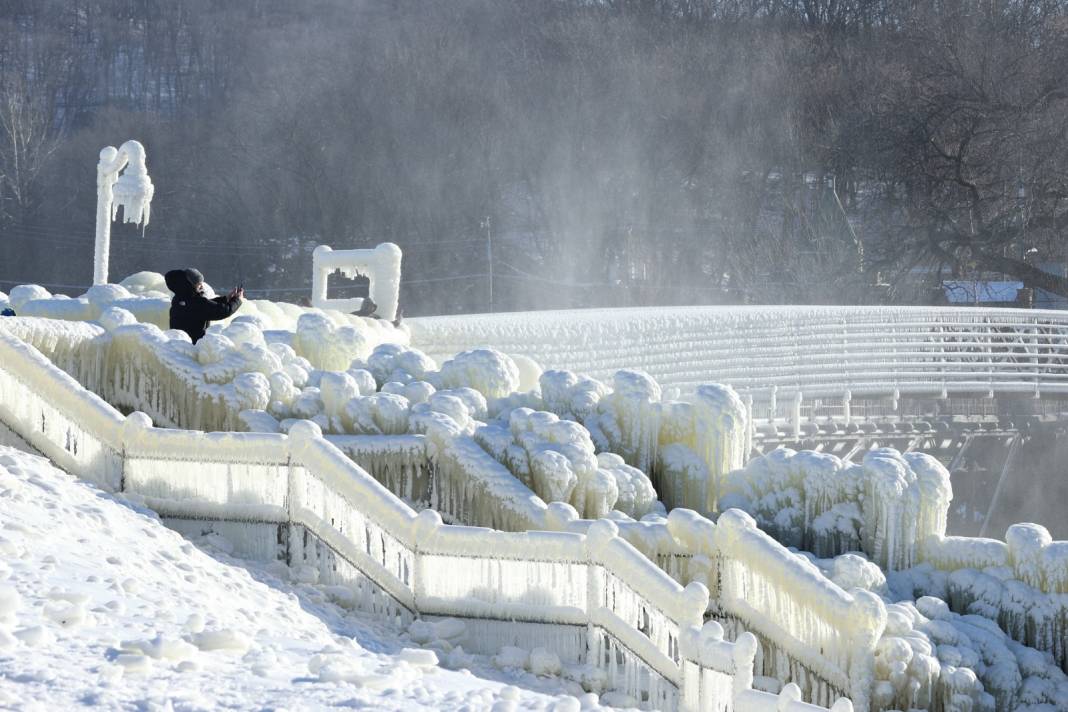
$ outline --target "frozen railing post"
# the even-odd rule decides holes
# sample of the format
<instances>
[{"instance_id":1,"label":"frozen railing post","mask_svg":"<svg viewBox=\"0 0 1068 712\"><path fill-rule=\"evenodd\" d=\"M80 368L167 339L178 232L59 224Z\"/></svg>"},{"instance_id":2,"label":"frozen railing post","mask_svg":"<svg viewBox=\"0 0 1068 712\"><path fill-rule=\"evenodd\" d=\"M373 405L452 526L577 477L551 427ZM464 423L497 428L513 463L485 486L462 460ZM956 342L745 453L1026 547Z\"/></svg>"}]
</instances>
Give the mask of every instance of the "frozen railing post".
<instances>
[{"instance_id":1,"label":"frozen railing post","mask_svg":"<svg viewBox=\"0 0 1068 712\"><path fill-rule=\"evenodd\" d=\"M427 589L427 576L425 571L424 550L425 546L438 532L444 525L441 515L437 511L430 509L425 509L417 515L412 528L414 557L411 586L417 611L430 593Z\"/></svg>"},{"instance_id":2,"label":"frozen railing post","mask_svg":"<svg viewBox=\"0 0 1068 712\"><path fill-rule=\"evenodd\" d=\"M313 276L312 303L314 307L324 309L335 309L348 312L358 311L363 305L363 298L339 299L329 299L327 295L327 283L329 274L339 270L350 279L362 274L369 279L369 297L377 304L376 315L387 320L395 320L398 311L402 253L401 249L394 243L382 243L372 249L335 250L326 245L318 245L313 252Z\"/></svg>"},{"instance_id":3,"label":"frozen railing post","mask_svg":"<svg viewBox=\"0 0 1068 712\"><path fill-rule=\"evenodd\" d=\"M150 205L155 189L147 173L145 149L137 140L128 140L118 149L108 146L100 151L97 171L98 193L94 258L94 285L107 284L111 221L116 217L118 208L122 207L124 212L123 221L129 223L140 223L143 227L148 225L150 218ZM126 172L120 177L119 173L124 167Z\"/></svg>"},{"instance_id":4,"label":"frozen railing post","mask_svg":"<svg viewBox=\"0 0 1068 712\"><path fill-rule=\"evenodd\" d=\"M708 621L701 626L692 625L683 630L680 636L680 653L683 660L682 710L700 712L707 710L739 710L736 701L743 692L751 689L754 678L754 664L758 646L757 638L750 632L742 632L734 642L724 640L724 631L722 625L715 621Z\"/></svg>"}]
</instances>

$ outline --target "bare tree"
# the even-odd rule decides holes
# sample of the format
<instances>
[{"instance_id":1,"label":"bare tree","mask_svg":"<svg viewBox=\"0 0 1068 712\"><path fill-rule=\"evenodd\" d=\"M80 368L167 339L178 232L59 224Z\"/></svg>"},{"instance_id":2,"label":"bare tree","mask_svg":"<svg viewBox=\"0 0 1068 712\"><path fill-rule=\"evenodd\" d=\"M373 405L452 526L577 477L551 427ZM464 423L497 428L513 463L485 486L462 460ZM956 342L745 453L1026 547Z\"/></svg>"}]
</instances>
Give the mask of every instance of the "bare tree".
<instances>
[{"instance_id":1,"label":"bare tree","mask_svg":"<svg viewBox=\"0 0 1068 712\"><path fill-rule=\"evenodd\" d=\"M58 138L46 109L35 95L27 90L25 83L18 78L10 75L0 79L0 218L9 221L22 221L31 217L40 206L43 199L40 183L41 173L58 144Z\"/></svg>"}]
</instances>

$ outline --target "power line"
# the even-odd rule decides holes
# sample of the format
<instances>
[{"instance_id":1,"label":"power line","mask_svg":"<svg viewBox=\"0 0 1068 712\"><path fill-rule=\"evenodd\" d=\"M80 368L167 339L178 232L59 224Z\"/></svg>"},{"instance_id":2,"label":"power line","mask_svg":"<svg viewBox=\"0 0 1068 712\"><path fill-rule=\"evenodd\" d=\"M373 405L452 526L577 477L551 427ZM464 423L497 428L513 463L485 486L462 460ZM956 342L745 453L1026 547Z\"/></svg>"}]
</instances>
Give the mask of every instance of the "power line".
<instances>
[{"instance_id":1,"label":"power line","mask_svg":"<svg viewBox=\"0 0 1068 712\"><path fill-rule=\"evenodd\" d=\"M449 281L478 278L488 276L488 273L480 273L478 274L452 275L443 277L416 279L402 279L400 284L416 284ZM246 292L253 293L266 293L289 292L303 291L310 290L311 284L301 286L246 289ZM348 289L361 288L363 285L342 285L333 289Z\"/></svg>"},{"instance_id":2,"label":"power line","mask_svg":"<svg viewBox=\"0 0 1068 712\"><path fill-rule=\"evenodd\" d=\"M78 285L66 284L52 283L32 282L28 283L23 280L14 280L0 279L0 283L7 284L11 284L17 286L31 284L46 287L59 288L88 289L90 285Z\"/></svg>"}]
</instances>

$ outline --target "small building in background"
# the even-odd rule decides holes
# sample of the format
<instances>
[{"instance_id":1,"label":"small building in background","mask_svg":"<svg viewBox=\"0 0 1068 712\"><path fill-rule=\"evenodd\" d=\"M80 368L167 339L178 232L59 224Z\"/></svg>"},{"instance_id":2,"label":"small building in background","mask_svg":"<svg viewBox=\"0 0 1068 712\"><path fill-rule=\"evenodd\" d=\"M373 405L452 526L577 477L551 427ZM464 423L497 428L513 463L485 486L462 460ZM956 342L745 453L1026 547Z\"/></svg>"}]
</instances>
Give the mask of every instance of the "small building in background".
<instances>
[{"instance_id":1,"label":"small building in background","mask_svg":"<svg viewBox=\"0 0 1068 712\"><path fill-rule=\"evenodd\" d=\"M953 306L971 306L1010 307L1031 306L1030 290L1026 290L1023 281L979 280L943 280L942 289L947 304Z\"/></svg>"}]
</instances>

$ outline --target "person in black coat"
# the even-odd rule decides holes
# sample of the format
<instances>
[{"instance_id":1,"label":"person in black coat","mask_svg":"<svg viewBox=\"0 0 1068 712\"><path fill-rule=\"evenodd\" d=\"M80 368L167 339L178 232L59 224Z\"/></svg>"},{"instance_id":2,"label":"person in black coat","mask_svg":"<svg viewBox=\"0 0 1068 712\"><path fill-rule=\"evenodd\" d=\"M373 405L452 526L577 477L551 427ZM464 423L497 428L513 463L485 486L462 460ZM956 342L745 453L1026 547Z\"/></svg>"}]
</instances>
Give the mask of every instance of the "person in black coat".
<instances>
[{"instance_id":1,"label":"person in black coat","mask_svg":"<svg viewBox=\"0 0 1068 712\"><path fill-rule=\"evenodd\" d=\"M190 337L194 344L203 337L210 322L225 319L232 315L242 305L244 293L243 288L236 288L227 295L210 299L204 296L204 284L203 275L195 268L171 270L164 275L167 286L175 295L172 299L169 315L169 328L185 331Z\"/></svg>"}]
</instances>

